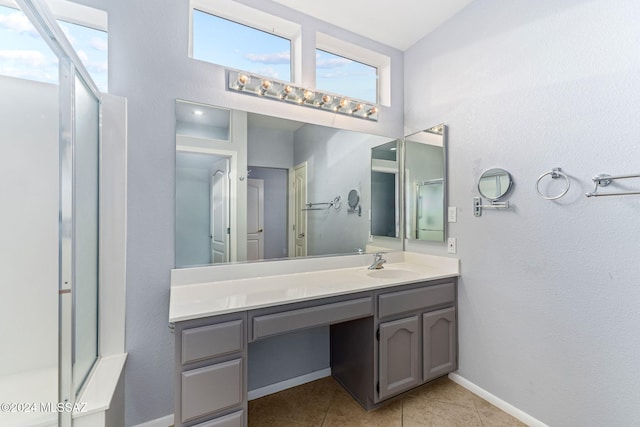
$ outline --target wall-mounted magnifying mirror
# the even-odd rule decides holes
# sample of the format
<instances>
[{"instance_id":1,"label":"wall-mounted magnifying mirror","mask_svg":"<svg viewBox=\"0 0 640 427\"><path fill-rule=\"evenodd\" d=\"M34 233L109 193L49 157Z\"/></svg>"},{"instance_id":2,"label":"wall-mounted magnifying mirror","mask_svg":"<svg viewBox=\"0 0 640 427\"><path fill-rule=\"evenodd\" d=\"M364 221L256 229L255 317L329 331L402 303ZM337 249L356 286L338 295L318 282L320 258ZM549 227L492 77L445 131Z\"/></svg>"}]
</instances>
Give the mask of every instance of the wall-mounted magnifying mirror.
<instances>
[{"instance_id":1,"label":"wall-mounted magnifying mirror","mask_svg":"<svg viewBox=\"0 0 640 427\"><path fill-rule=\"evenodd\" d=\"M356 189L351 189L348 194L348 204L349 206L348 213L356 213L361 216L360 196L360 192Z\"/></svg>"},{"instance_id":2,"label":"wall-mounted magnifying mirror","mask_svg":"<svg viewBox=\"0 0 640 427\"><path fill-rule=\"evenodd\" d=\"M446 176L446 127L443 123L426 130L405 137L405 178L406 238L418 240L437 241L444 241L446 237L446 191L447 187Z\"/></svg>"},{"instance_id":3,"label":"wall-mounted magnifying mirror","mask_svg":"<svg viewBox=\"0 0 640 427\"><path fill-rule=\"evenodd\" d=\"M481 195L492 203L488 205L483 205L481 197L474 197L474 216L482 216L482 208L501 209L509 209L509 201L502 201L509 193L513 187L513 180L509 172L501 168L492 168L482 173L478 182L478 190Z\"/></svg>"},{"instance_id":4,"label":"wall-mounted magnifying mirror","mask_svg":"<svg viewBox=\"0 0 640 427\"><path fill-rule=\"evenodd\" d=\"M503 199L508 194L512 187L513 183L511 176L506 170L499 168L494 168L486 171L480 177L478 184L478 190L483 197L491 201Z\"/></svg>"}]
</instances>

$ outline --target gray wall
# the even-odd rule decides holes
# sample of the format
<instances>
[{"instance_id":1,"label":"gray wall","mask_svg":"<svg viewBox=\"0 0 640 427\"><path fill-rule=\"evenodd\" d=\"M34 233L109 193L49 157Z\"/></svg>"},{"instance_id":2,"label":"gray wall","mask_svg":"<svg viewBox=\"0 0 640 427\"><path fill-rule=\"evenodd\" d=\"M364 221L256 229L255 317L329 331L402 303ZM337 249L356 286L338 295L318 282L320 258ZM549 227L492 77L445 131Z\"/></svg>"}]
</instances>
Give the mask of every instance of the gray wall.
<instances>
[{"instance_id":1,"label":"gray wall","mask_svg":"<svg viewBox=\"0 0 640 427\"><path fill-rule=\"evenodd\" d=\"M176 257L175 262L177 266L183 266L209 264L211 260L211 245L209 235L211 231L210 220L210 202L211 196L210 183L212 172L210 167L189 160L196 156L202 157L206 156L211 158L211 163L215 162L216 156L183 152L177 153L176 170L176 220L175 247Z\"/></svg>"},{"instance_id":2,"label":"gray wall","mask_svg":"<svg viewBox=\"0 0 640 427\"><path fill-rule=\"evenodd\" d=\"M330 364L329 343L329 326L310 329L272 337L268 339L259 340L249 344L248 355L250 362L248 366L248 390L253 390L285 380L328 368Z\"/></svg>"},{"instance_id":3,"label":"gray wall","mask_svg":"<svg viewBox=\"0 0 640 427\"><path fill-rule=\"evenodd\" d=\"M286 130L272 129L261 127L249 126L247 140L248 148L248 164L255 166L289 169L293 166L293 146L294 132Z\"/></svg>"},{"instance_id":4,"label":"gray wall","mask_svg":"<svg viewBox=\"0 0 640 427\"><path fill-rule=\"evenodd\" d=\"M638 260L640 256L640 196L587 199L583 194L592 188L591 176L601 173L619 174L640 172L640 120L640 77L640 28L632 17L640 17L640 3L635 1L563 0L554 2L477 0L447 23L405 52L406 81L413 82L406 89L405 123L408 133L442 122L449 126L449 205L458 207L458 222L450 225L450 236L457 237L462 270L459 292L460 375L551 426L617 426L637 424L640 413L639 396L640 296ZM486 210L480 218L473 217L472 202L480 172L491 167L504 167L512 173L516 184L510 199L514 207L507 211ZM561 166L572 178L571 192L555 203L537 197L534 184L540 174ZM440 254L447 253L444 244L411 244L409 248ZM640 189L640 180L629 180L606 190Z\"/></svg>"},{"instance_id":5,"label":"gray wall","mask_svg":"<svg viewBox=\"0 0 640 427\"><path fill-rule=\"evenodd\" d=\"M395 137L402 136L403 74L402 53L305 15L301 15L270 1L258 0L241 0L245 3L302 24L303 28L303 50L312 55L316 30L391 56L392 65L392 107L380 109L380 120L376 123L226 91L224 69L218 66L188 58L189 20L188 2L170 0L98 1L82 1L91 4L103 4L109 15L109 85L111 93L128 98L128 206L126 347L129 354L125 371L126 425L133 425L173 413L173 337L167 327L169 294L169 271L174 265L175 185L175 100L179 99L279 116L289 119ZM301 82L313 82L314 71L306 60Z\"/></svg>"},{"instance_id":6,"label":"gray wall","mask_svg":"<svg viewBox=\"0 0 640 427\"><path fill-rule=\"evenodd\" d=\"M295 132L294 145L294 163L297 165L307 160L307 200L312 203L330 202L337 196L341 196L342 206L338 211L332 208L325 210L309 211L307 217L307 247L308 255L318 255L354 252L358 248L364 249L369 235L369 227L368 210L371 205L371 148L389 142L388 138L316 126L304 126ZM348 212L347 196L351 189L357 189L360 193L360 202L363 207L362 216Z\"/></svg>"}]
</instances>

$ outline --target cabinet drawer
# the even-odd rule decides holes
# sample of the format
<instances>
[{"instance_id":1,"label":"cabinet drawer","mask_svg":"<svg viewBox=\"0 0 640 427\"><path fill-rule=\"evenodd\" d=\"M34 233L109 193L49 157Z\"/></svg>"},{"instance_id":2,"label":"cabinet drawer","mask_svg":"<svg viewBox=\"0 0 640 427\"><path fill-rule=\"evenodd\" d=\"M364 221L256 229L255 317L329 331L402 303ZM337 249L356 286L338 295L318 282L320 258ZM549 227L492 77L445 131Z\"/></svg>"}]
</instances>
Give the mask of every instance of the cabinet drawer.
<instances>
[{"instance_id":1,"label":"cabinet drawer","mask_svg":"<svg viewBox=\"0 0 640 427\"><path fill-rule=\"evenodd\" d=\"M187 329L182 331L182 364L185 364L204 359L231 353L242 350L243 346L242 319L234 321L202 327Z\"/></svg>"},{"instance_id":2,"label":"cabinet drawer","mask_svg":"<svg viewBox=\"0 0 640 427\"><path fill-rule=\"evenodd\" d=\"M379 295L378 300L378 316L381 318L396 314L403 313L449 303L455 302L455 288L452 282L443 284Z\"/></svg>"},{"instance_id":3,"label":"cabinet drawer","mask_svg":"<svg viewBox=\"0 0 640 427\"><path fill-rule=\"evenodd\" d=\"M182 422L184 422L225 409L241 405L243 400L243 359L236 359L230 361L184 372L182 373L181 380L182 393L181 398Z\"/></svg>"},{"instance_id":4,"label":"cabinet drawer","mask_svg":"<svg viewBox=\"0 0 640 427\"><path fill-rule=\"evenodd\" d=\"M351 320L372 315L373 313L371 296L352 300L334 303L326 304L319 306L254 317L253 320L253 331L252 338L254 340L278 334L311 327Z\"/></svg>"},{"instance_id":5,"label":"cabinet drawer","mask_svg":"<svg viewBox=\"0 0 640 427\"><path fill-rule=\"evenodd\" d=\"M243 411L239 411L231 414L198 424L192 427L244 427L244 415Z\"/></svg>"}]
</instances>

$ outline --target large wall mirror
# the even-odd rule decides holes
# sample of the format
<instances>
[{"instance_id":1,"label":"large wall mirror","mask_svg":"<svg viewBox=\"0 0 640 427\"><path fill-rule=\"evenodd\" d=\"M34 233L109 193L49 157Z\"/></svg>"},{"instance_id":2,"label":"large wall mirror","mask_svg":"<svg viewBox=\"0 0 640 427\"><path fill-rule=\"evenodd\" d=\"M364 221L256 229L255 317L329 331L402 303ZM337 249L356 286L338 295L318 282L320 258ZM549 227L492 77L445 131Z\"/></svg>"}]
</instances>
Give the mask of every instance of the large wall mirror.
<instances>
[{"instance_id":1,"label":"large wall mirror","mask_svg":"<svg viewBox=\"0 0 640 427\"><path fill-rule=\"evenodd\" d=\"M390 142L391 138L371 135L178 100L176 104L176 219L175 262L177 267L304 256L355 253L369 243L371 224L368 214L372 206L371 181L371 149ZM349 207L350 194L358 194L358 208ZM398 216L395 201L389 209Z\"/></svg>"},{"instance_id":2,"label":"large wall mirror","mask_svg":"<svg viewBox=\"0 0 640 427\"><path fill-rule=\"evenodd\" d=\"M446 197L447 193L446 170L446 138L447 130L445 125L441 124L405 137L405 210L406 238L418 240L437 241L444 241L446 237Z\"/></svg>"}]
</instances>

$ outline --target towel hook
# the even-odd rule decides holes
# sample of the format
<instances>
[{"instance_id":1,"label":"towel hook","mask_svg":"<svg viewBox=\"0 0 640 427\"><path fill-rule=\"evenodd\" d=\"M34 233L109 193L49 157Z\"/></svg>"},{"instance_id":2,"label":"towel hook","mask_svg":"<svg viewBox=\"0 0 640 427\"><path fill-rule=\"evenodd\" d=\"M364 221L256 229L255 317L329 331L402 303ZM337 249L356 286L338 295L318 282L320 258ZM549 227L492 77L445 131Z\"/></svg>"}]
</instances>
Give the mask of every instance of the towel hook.
<instances>
[{"instance_id":1,"label":"towel hook","mask_svg":"<svg viewBox=\"0 0 640 427\"><path fill-rule=\"evenodd\" d=\"M541 175L538 179L535 186L537 194L542 198L546 200L556 200L562 197L569 191L571 184L569 177L560 170L562 169L558 167L552 169L552 170ZM548 175L550 175L552 179L564 178L566 182L566 188L562 192L555 196L546 196L540 191L539 186L542 179Z\"/></svg>"}]
</instances>

